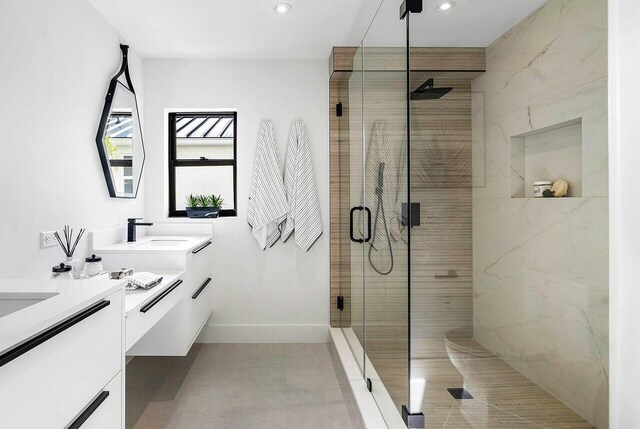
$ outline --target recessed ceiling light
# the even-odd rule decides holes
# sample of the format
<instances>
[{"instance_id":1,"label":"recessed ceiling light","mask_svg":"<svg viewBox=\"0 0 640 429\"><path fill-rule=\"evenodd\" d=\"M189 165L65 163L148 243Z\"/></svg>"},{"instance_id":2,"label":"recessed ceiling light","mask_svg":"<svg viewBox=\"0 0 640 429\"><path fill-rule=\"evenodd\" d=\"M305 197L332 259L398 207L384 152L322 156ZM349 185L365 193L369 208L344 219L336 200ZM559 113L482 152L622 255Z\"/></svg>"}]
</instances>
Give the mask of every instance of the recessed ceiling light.
<instances>
[{"instance_id":1,"label":"recessed ceiling light","mask_svg":"<svg viewBox=\"0 0 640 429\"><path fill-rule=\"evenodd\" d=\"M276 13L283 14L289 13L292 9L292 7L290 4L286 3L279 3L281 4L277 4L274 9Z\"/></svg>"},{"instance_id":2,"label":"recessed ceiling light","mask_svg":"<svg viewBox=\"0 0 640 429\"><path fill-rule=\"evenodd\" d=\"M446 12L452 9L456 4L455 2L450 0L451 1L445 1L441 3L436 7L436 11L441 12Z\"/></svg>"}]
</instances>

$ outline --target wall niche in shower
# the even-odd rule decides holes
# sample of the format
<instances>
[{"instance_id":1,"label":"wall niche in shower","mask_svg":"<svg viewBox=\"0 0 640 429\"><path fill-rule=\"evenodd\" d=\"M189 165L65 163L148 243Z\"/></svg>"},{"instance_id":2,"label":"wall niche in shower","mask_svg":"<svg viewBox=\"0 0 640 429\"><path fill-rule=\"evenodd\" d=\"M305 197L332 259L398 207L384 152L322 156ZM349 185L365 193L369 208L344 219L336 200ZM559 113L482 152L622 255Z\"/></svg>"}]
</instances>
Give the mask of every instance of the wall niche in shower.
<instances>
[{"instance_id":1,"label":"wall niche in shower","mask_svg":"<svg viewBox=\"0 0 640 429\"><path fill-rule=\"evenodd\" d=\"M579 118L510 137L510 190L512 198L533 198L533 183L540 181L555 181L564 178L569 184L568 197L582 197L582 119Z\"/></svg>"}]
</instances>

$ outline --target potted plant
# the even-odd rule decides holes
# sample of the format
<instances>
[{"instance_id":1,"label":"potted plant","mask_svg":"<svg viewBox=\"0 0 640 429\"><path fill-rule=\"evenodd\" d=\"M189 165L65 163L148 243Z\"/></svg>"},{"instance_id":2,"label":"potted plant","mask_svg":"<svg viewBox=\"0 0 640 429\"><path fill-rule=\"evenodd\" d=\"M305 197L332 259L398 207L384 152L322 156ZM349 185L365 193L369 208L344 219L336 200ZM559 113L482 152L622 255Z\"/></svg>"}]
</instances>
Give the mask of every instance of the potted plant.
<instances>
[{"instance_id":1,"label":"potted plant","mask_svg":"<svg viewBox=\"0 0 640 429\"><path fill-rule=\"evenodd\" d=\"M186 197L186 202L185 202L187 214L189 218L218 218L223 201L220 195L195 195L191 194Z\"/></svg>"}]
</instances>

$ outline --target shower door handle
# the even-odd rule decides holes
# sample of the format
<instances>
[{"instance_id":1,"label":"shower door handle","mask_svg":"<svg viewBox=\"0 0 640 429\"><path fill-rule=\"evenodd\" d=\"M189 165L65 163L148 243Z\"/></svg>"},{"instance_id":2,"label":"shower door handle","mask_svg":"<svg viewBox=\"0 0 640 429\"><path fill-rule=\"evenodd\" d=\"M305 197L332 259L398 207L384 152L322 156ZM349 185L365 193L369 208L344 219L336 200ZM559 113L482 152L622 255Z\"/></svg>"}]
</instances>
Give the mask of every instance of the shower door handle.
<instances>
[{"instance_id":1,"label":"shower door handle","mask_svg":"<svg viewBox=\"0 0 640 429\"><path fill-rule=\"evenodd\" d=\"M362 243L365 241L362 239L356 239L354 236L354 220L353 216L355 211L362 211L364 207L360 206L355 206L357 207L352 207L350 211L350 237L351 241L358 243Z\"/></svg>"},{"instance_id":2,"label":"shower door handle","mask_svg":"<svg viewBox=\"0 0 640 429\"><path fill-rule=\"evenodd\" d=\"M371 239L371 212L369 208L368 207L364 207L365 212L366 210L367 216L367 236L364 240L364 242L369 242Z\"/></svg>"},{"instance_id":3,"label":"shower door handle","mask_svg":"<svg viewBox=\"0 0 640 429\"><path fill-rule=\"evenodd\" d=\"M362 243L370 241L371 237L371 211L366 207L361 206L351 207L350 214L350 237L351 241L358 243ZM354 238L354 220L353 216L356 211L366 211L367 215L367 233L366 238Z\"/></svg>"}]
</instances>

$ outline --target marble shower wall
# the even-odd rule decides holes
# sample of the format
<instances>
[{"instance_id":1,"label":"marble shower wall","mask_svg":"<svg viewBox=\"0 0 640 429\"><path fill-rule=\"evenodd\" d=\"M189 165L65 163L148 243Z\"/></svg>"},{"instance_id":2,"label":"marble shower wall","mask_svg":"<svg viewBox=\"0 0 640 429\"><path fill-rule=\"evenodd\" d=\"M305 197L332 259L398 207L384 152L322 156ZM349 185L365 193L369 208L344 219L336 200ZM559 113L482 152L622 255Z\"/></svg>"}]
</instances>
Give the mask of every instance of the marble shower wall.
<instances>
[{"instance_id":1,"label":"marble shower wall","mask_svg":"<svg viewBox=\"0 0 640 429\"><path fill-rule=\"evenodd\" d=\"M487 72L472 82L473 140L473 326L476 340L601 429L608 426L608 274L607 121L607 0L551 0L487 48ZM577 120L582 120L582 197L540 199L511 197L511 137Z\"/></svg>"}]
</instances>

